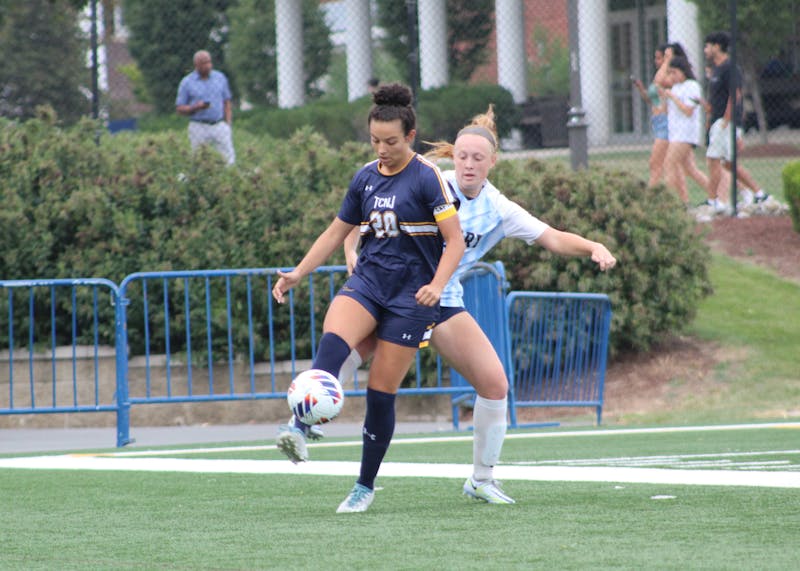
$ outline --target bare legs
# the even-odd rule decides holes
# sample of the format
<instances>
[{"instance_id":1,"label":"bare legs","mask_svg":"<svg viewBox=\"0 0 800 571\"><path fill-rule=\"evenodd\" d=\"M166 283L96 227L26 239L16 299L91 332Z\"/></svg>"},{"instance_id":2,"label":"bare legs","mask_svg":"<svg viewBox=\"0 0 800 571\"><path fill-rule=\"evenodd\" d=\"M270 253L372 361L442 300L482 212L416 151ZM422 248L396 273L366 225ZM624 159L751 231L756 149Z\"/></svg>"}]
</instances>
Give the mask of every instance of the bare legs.
<instances>
[{"instance_id":1,"label":"bare legs","mask_svg":"<svg viewBox=\"0 0 800 571\"><path fill-rule=\"evenodd\" d=\"M670 142L668 147L664 165L667 185L676 190L680 198L684 204L688 205L689 200L685 177L686 175L686 163L689 159L688 155L692 152L692 147L690 143L678 142Z\"/></svg>"},{"instance_id":2,"label":"bare legs","mask_svg":"<svg viewBox=\"0 0 800 571\"><path fill-rule=\"evenodd\" d=\"M668 140L664 139L655 139L653 145L649 162L650 174L649 186L654 186L661 182L663 175L665 158L669 144Z\"/></svg>"}]
</instances>

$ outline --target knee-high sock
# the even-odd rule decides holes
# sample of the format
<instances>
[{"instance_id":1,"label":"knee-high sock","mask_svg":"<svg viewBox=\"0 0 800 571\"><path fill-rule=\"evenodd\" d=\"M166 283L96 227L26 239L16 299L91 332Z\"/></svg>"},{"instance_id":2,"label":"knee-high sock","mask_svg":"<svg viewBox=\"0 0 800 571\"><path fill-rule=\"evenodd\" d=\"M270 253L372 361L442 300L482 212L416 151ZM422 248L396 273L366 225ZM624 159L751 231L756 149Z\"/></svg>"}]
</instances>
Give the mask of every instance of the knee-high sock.
<instances>
[{"instance_id":1,"label":"knee-high sock","mask_svg":"<svg viewBox=\"0 0 800 571\"><path fill-rule=\"evenodd\" d=\"M477 480L488 480L493 478L493 467L499 460L507 426L506 416L507 410L507 398L496 400L486 399L477 395L474 407L473 416L474 437L473 444L473 477Z\"/></svg>"},{"instance_id":2,"label":"knee-high sock","mask_svg":"<svg viewBox=\"0 0 800 571\"><path fill-rule=\"evenodd\" d=\"M338 376L339 381L344 385L347 382L353 380L355 372L362 363L362 358L356 349L352 349L344 362L341 366Z\"/></svg>"},{"instance_id":3,"label":"knee-high sock","mask_svg":"<svg viewBox=\"0 0 800 571\"><path fill-rule=\"evenodd\" d=\"M348 357L351 351L350 347L341 337L334 333L326 332L321 337L316 355L311 368L324 370L336 377L338 377L342 366Z\"/></svg>"},{"instance_id":4,"label":"knee-high sock","mask_svg":"<svg viewBox=\"0 0 800 571\"><path fill-rule=\"evenodd\" d=\"M391 441L395 426L395 395L367 388L366 400L366 415L363 430L363 442L361 468L358 483L374 490L374 482L383 459Z\"/></svg>"},{"instance_id":5,"label":"knee-high sock","mask_svg":"<svg viewBox=\"0 0 800 571\"><path fill-rule=\"evenodd\" d=\"M321 338L316 355L312 365L312 369L320 369L338 377L340 369L350 353L350 347L341 337L334 333L326 332ZM307 434L310 427L295 417L294 420L294 426Z\"/></svg>"}]
</instances>

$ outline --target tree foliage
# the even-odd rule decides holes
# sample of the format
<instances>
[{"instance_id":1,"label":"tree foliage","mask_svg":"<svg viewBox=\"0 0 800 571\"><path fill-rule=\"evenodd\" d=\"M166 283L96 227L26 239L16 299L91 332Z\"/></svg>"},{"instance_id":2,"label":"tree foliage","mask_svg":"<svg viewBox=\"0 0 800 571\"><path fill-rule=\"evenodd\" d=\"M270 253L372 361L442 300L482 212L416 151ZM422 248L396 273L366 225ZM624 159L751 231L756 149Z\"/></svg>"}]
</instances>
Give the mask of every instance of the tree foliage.
<instances>
[{"instance_id":1,"label":"tree foliage","mask_svg":"<svg viewBox=\"0 0 800 571\"><path fill-rule=\"evenodd\" d=\"M467 81L478 67L486 61L488 56L487 47L493 28L494 0L446 0L448 60L450 76L455 80ZM391 0L377 0L377 23L387 32L382 40L383 49L394 58L406 74L409 51L409 36L406 2ZM411 79L406 76L405 81Z\"/></svg>"},{"instance_id":2,"label":"tree foliage","mask_svg":"<svg viewBox=\"0 0 800 571\"><path fill-rule=\"evenodd\" d=\"M230 37L228 58L232 72L238 79L242 93L250 103L275 104L277 100L277 74L275 4L274 0L241 0L228 11L232 32ZM324 19L318 0L302 0L303 34L304 80L307 96L317 96L314 86L315 82L326 73L331 61L332 45L329 37L330 31Z\"/></svg>"},{"instance_id":3,"label":"tree foliage","mask_svg":"<svg viewBox=\"0 0 800 571\"><path fill-rule=\"evenodd\" d=\"M738 46L744 56L751 59L757 67L776 55L787 44L787 39L791 37L800 15L800 7L795 0L738 0L736 4L736 17L738 36ZM731 19L728 2L709 2L698 0L692 0L698 7L700 26L704 34L717 30L730 30Z\"/></svg>"},{"instance_id":4,"label":"tree foliage","mask_svg":"<svg viewBox=\"0 0 800 571\"><path fill-rule=\"evenodd\" d=\"M90 100L80 91L89 87L91 77L86 64L86 50L88 46L78 24L78 13L70 1L31 0L24 2L0 2L0 115L27 119L35 116L37 107L49 104L63 121L71 122L90 111Z\"/></svg>"}]
</instances>

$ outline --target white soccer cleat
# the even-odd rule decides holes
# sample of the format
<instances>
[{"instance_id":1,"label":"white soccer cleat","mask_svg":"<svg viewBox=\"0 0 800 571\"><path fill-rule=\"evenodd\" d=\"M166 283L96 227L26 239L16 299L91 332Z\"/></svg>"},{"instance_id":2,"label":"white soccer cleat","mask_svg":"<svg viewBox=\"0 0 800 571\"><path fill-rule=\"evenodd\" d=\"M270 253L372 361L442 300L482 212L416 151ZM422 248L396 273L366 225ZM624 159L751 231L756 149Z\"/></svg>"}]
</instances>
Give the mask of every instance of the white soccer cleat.
<instances>
[{"instance_id":1,"label":"white soccer cleat","mask_svg":"<svg viewBox=\"0 0 800 571\"><path fill-rule=\"evenodd\" d=\"M305 435L307 440L315 441L320 440L324 437L324 433L322 428L320 424L308 426L303 423L306 428ZM285 426L297 426L296 422L296 418L293 414L292 416Z\"/></svg>"},{"instance_id":2,"label":"white soccer cleat","mask_svg":"<svg viewBox=\"0 0 800 571\"><path fill-rule=\"evenodd\" d=\"M360 484L356 483L351 492L339 506L336 513L350 513L365 512L369 507L374 499L374 491Z\"/></svg>"},{"instance_id":3,"label":"white soccer cleat","mask_svg":"<svg viewBox=\"0 0 800 571\"><path fill-rule=\"evenodd\" d=\"M303 431L292 424L290 425L281 425L276 440L276 446L294 463L304 462L308 460L308 454L306 444L305 435Z\"/></svg>"},{"instance_id":4,"label":"white soccer cleat","mask_svg":"<svg viewBox=\"0 0 800 571\"><path fill-rule=\"evenodd\" d=\"M484 501L491 504L513 504L516 502L500 488L500 483L495 480L480 481L476 481L470 476L463 485L463 494L467 495L475 499Z\"/></svg>"}]
</instances>

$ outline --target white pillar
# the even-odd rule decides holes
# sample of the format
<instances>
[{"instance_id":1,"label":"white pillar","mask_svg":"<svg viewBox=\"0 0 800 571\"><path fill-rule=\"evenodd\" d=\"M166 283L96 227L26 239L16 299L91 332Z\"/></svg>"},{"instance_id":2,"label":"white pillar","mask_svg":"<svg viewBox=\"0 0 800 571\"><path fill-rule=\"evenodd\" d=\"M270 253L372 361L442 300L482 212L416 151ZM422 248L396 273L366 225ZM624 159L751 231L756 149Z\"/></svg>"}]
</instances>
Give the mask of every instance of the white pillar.
<instances>
[{"instance_id":1,"label":"white pillar","mask_svg":"<svg viewBox=\"0 0 800 571\"><path fill-rule=\"evenodd\" d=\"M371 32L370 0L346 0L347 27L346 32L347 89L349 102L357 99L367 94L367 84L373 73L373 66Z\"/></svg>"},{"instance_id":2,"label":"white pillar","mask_svg":"<svg viewBox=\"0 0 800 571\"><path fill-rule=\"evenodd\" d=\"M447 46L447 16L445 0L418 0L418 18L420 65L420 84L422 89L430 89L447 85L449 78L448 53Z\"/></svg>"},{"instance_id":3,"label":"white pillar","mask_svg":"<svg viewBox=\"0 0 800 571\"><path fill-rule=\"evenodd\" d=\"M580 74L582 90L582 102L588 124L588 145L603 145L608 143L611 130L611 102L610 53L607 2L600 2L596 0L579 0L578 10L579 16L579 44Z\"/></svg>"},{"instance_id":4,"label":"white pillar","mask_svg":"<svg viewBox=\"0 0 800 571\"><path fill-rule=\"evenodd\" d=\"M290 108L304 104L305 96L303 54L302 3L295 0L275 0L277 63L278 102L279 108Z\"/></svg>"},{"instance_id":5,"label":"white pillar","mask_svg":"<svg viewBox=\"0 0 800 571\"><path fill-rule=\"evenodd\" d=\"M498 84L510 91L516 104L524 102L528 97L526 76L527 66L527 60L525 48L525 27L524 12L522 0L495 0L496 19L497 56Z\"/></svg>"},{"instance_id":6,"label":"white pillar","mask_svg":"<svg viewBox=\"0 0 800 571\"><path fill-rule=\"evenodd\" d=\"M666 7L668 42L679 42L684 48L698 80L702 80L705 63L702 50L703 46L698 23L698 10L695 4L687 0L667 0Z\"/></svg>"}]
</instances>

